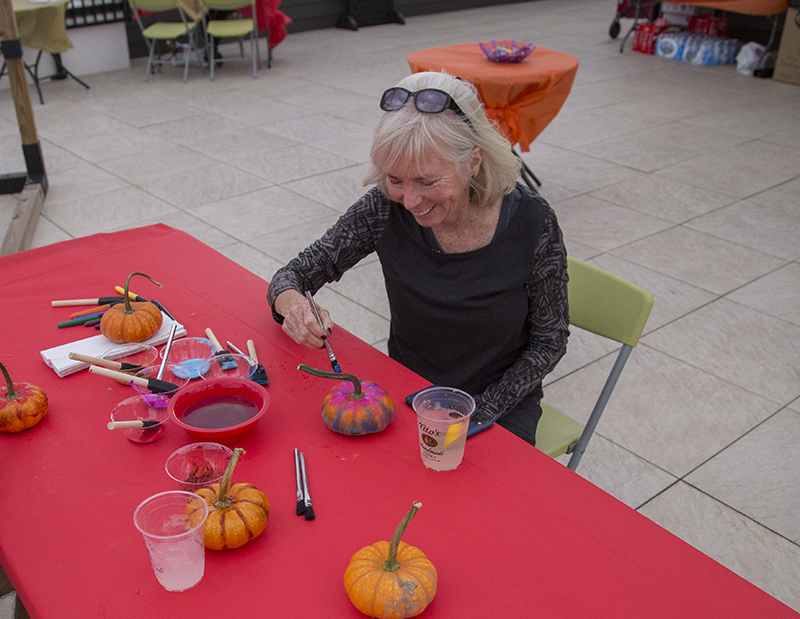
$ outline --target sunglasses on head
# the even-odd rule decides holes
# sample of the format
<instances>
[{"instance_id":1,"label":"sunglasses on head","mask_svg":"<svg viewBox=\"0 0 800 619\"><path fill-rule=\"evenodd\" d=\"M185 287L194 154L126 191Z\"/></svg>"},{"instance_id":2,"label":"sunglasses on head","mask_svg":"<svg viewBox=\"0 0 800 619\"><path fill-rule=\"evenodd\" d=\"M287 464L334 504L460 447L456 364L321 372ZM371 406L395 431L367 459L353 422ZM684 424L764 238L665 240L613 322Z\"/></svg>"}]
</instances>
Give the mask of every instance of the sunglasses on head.
<instances>
[{"instance_id":1,"label":"sunglasses on head","mask_svg":"<svg viewBox=\"0 0 800 619\"><path fill-rule=\"evenodd\" d=\"M401 87L393 87L383 93L380 103L380 108L386 112L395 111L403 107L409 98L413 98L415 107L419 112L432 114L439 113L449 109L453 111L467 123L471 126L470 120L447 92L438 89L428 88L413 92Z\"/></svg>"}]
</instances>

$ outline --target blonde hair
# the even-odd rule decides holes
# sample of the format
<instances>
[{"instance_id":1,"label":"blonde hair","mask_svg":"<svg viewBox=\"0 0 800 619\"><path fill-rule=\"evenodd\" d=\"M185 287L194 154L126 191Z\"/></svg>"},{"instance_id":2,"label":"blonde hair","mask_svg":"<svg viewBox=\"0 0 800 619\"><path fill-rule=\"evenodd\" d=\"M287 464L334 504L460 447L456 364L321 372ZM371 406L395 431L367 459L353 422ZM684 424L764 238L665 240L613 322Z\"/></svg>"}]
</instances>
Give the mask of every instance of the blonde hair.
<instances>
[{"instance_id":1,"label":"blonde hair","mask_svg":"<svg viewBox=\"0 0 800 619\"><path fill-rule=\"evenodd\" d=\"M521 163L512 151L512 146L497 130L487 117L475 86L444 72L420 72L404 78L396 85L412 92L428 88L439 89L449 94L468 119L470 123L450 109L440 113L420 113L411 100L397 111L385 112L375 128L371 150L371 165L364 178L364 185L376 184L385 195L389 196L386 181L387 172L395 166L411 163L419 165L427 156L434 154L455 164L458 175L474 189L473 203L482 206L490 205L513 190L520 172ZM483 156L479 171L473 178L469 178L469 164L475 147L482 148Z\"/></svg>"}]
</instances>

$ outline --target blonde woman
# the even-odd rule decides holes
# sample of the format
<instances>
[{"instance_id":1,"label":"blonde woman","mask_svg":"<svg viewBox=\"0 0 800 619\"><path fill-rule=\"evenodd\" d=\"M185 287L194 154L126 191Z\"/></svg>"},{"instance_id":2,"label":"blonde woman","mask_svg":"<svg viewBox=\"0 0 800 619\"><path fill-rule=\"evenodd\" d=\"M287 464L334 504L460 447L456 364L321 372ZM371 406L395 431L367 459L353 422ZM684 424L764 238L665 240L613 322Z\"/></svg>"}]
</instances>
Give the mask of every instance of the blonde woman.
<instances>
[{"instance_id":1,"label":"blonde woman","mask_svg":"<svg viewBox=\"0 0 800 619\"><path fill-rule=\"evenodd\" d=\"M388 349L390 356L435 384L457 387L473 395L480 410L528 442L535 444L536 426L541 415L542 378L553 369L566 350L568 327L566 251L554 212L540 195L517 182L520 164L511 147L488 120L474 86L445 73L425 72L411 75L383 94L380 105L384 113L375 130L365 185L375 184L319 239L274 275L267 295L275 318L294 341L313 348L323 347L324 333L303 294L340 279L343 273L374 251L381 261L391 313ZM319 309L329 335L334 324L327 310Z\"/></svg>"}]
</instances>

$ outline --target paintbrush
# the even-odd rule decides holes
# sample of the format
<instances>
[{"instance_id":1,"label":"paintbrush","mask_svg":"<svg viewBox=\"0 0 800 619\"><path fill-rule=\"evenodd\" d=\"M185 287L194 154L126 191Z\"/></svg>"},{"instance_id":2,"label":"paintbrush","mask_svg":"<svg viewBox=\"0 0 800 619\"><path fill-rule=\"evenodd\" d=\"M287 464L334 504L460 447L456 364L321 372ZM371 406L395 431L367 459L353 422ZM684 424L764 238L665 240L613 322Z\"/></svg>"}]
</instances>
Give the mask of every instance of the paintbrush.
<instances>
[{"instance_id":1,"label":"paintbrush","mask_svg":"<svg viewBox=\"0 0 800 619\"><path fill-rule=\"evenodd\" d=\"M68 356L72 359L99 366L122 372L132 372L134 373L144 369L144 366L128 363L94 357L86 355L80 353L70 352Z\"/></svg>"},{"instance_id":2,"label":"paintbrush","mask_svg":"<svg viewBox=\"0 0 800 619\"><path fill-rule=\"evenodd\" d=\"M150 378L133 376L106 368L94 365L90 365L89 372L117 379L123 382L133 383L146 388L153 393L163 393L176 391L179 387L173 383L155 378Z\"/></svg>"},{"instance_id":3,"label":"paintbrush","mask_svg":"<svg viewBox=\"0 0 800 619\"><path fill-rule=\"evenodd\" d=\"M124 297L100 297L98 298L62 300L57 300L51 301L51 306L54 307L75 306L86 305L102 305L118 303L124 300Z\"/></svg>"},{"instance_id":4,"label":"paintbrush","mask_svg":"<svg viewBox=\"0 0 800 619\"><path fill-rule=\"evenodd\" d=\"M296 516L305 515L305 505L303 489L298 449L294 448L294 456L296 475L296 483L297 487L296 496L297 500L296 509Z\"/></svg>"},{"instance_id":5,"label":"paintbrush","mask_svg":"<svg viewBox=\"0 0 800 619\"><path fill-rule=\"evenodd\" d=\"M327 335L323 335L322 338L326 348L333 371L337 373L341 373L341 368L337 360ZM316 304L310 292L306 291L305 295L314 313L321 328L325 331L325 328L322 321Z\"/></svg>"},{"instance_id":6,"label":"paintbrush","mask_svg":"<svg viewBox=\"0 0 800 619\"><path fill-rule=\"evenodd\" d=\"M158 426L163 422L156 420L133 420L131 421L113 421L108 423L107 426L109 430L120 429L150 428L154 426Z\"/></svg>"},{"instance_id":7,"label":"paintbrush","mask_svg":"<svg viewBox=\"0 0 800 619\"><path fill-rule=\"evenodd\" d=\"M254 345L253 340L247 340L248 350L248 355L246 355L231 342L226 340L226 344L237 353L243 356L249 356L256 363L256 367L250 379L262 385L268 385L269 381L263 366L259 364Z\"/></svg>"},{"instance_id":8,"label":"paintbrush","mask_svg":"<svg viewBox=\"0 0 800 619\"><path fill-rule=\"evenodd\" d=\"M225 371L237 369L238 365L235 360L230 357L230 351L224 350L214 334L210 328L206 328L205 332L209 340L215 345L216 349L215 355L219 364L221 369Z\"/></svg>"},{"instance_id":9,"label":"paintbrush","mask_svg":"<svg viewBox=\"0 0 800 619\"><path fill-rule=\"evenodd\" d=\"M300 462L302 482L304 498L304 516L307 521L313 520L316 517L312 506L312 503L308 489L308 481L306 471L305 460L304 453L300 453Z\"/></svg>"}]
</instances>

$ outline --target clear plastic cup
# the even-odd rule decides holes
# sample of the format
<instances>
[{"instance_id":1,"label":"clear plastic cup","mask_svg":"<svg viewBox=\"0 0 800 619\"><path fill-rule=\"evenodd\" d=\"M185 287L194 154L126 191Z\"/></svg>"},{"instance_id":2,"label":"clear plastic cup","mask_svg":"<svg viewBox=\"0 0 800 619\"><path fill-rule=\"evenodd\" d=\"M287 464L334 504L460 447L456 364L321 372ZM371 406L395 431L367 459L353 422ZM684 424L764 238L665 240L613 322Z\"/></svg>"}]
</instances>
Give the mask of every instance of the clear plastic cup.
<instances>
[{"instance_id":1,"label":"clear plastic cup","mask_svg":"<svg viewBox=\"0 0 800 619\"><path fill-rule=\"evenodd\" d=\"M254 359L246 355L227 353L225 354L212 357L203 362L199 370L199 374L201 378L208 380L219 378L234 378L251 379L259 366Z\"/></svg>"},{"instance_id":2,"label":"clear plastic cup","mask_svg":"<svg viewBox=\"0 0 800 619\"><path fill-rule=\"evenodd\" d=\"M475 409L475 402L472 396L458 389L447 387L432 387L417 394L412 401L412 406L417 415L421 456L425 466L438 471L453 470L459 466L463 458L470 418Z\"/></svg>"},{"instance_id":3,"label":"clear plastic cup","mask_svg":"<svg viewBox=\"0 0 800 619\"><path fill-rule=\"evenodd\" d=\"M184 591L196 585L203 578L205 549L204 542L204 524L208 514L208 507L204 499L193 493L181 491L168 491L151 496L140 504L134 512L134 524L143 536L155 575L160 584L168 591Z\"/></svg>"}]
</instances>

